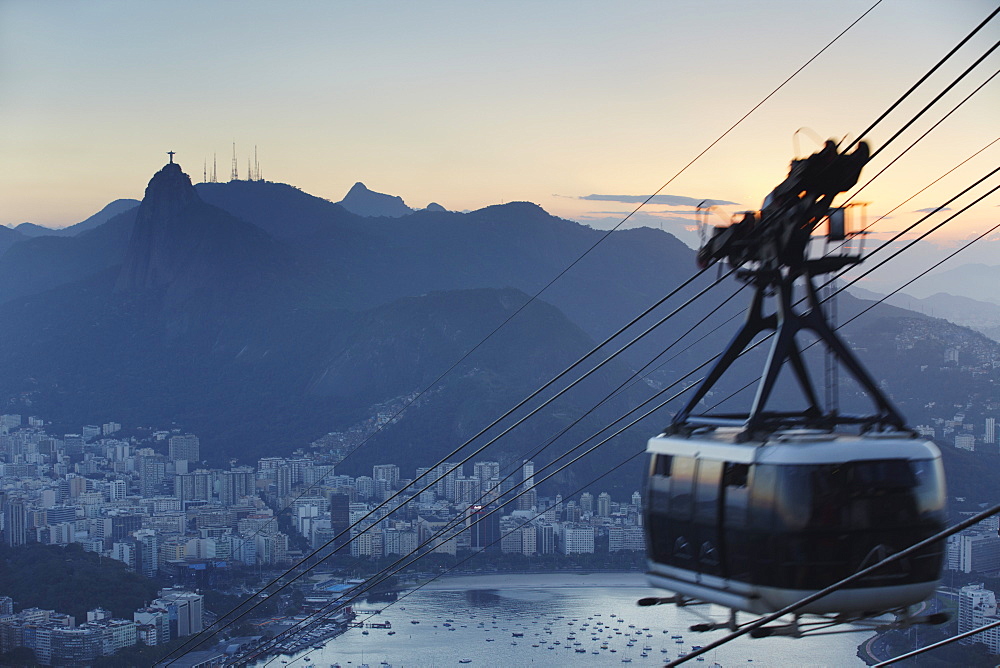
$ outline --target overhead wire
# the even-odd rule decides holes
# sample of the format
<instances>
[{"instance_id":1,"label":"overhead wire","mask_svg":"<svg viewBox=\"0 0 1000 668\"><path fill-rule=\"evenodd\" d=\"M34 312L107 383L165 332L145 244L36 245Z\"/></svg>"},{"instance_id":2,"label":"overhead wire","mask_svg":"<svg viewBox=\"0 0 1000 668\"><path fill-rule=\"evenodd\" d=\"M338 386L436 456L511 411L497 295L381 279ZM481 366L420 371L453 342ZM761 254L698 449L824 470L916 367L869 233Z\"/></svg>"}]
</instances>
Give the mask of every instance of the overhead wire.
<instances>
[{"instance_id":1,"label":"overhead wire","mask_svg":"<svg viewBox=\"0 0 1000 668\"><path fill-rule=\"evenodd\" d=\"M905 654L874 664L871 668L882 668L916 656L974 635L976 635L990 629L1000 626L1000 619L976 628L955 635L921 648L916 649Z\"/></svg>"},{"instance_id":2,"label":"overhead wire","mask_svg":"<svg viewBox=\"0 0 1000 668\"><path fill-rule=\"evenodd\" d=\"M408 590L394 601L390 601L380 612L392 606L442 577L465 563L478 556L478 553L470 553L454 564L437 573L427 580ZM601 480L643 454L642 450L630 455L625 459L586 483L573 490L570 495L574 495ZM524 522L528 524L543 516L557 504L553 501L551 505L540 511L536 511L535 515ZM502 541L507 536L521 528L517 527L502 534L485 547L491 547ZM255 648L255 654L247 660L253 660L270 652L266 648L258 652ZM269 665L278 657L273 657L263 665ZM308 656L313 652L309 650L304 656ZM519 496L529 490L523 490ZM363 622L370 618L374 615L370 615ZM399 571L394 571L389 577Z\"/></svg>"},{"instance_id":3,"label":"overhead wire","mask_svg":"<svg viewBox=\"0 0 1000 668\"><path fill-rule=\"evenodd\" d=\"M414 497L431 488L450 473L466 463L518 426L581 382L602 368L677 314L724 280L732 271L707 286L684 302L589 370L488 441L474 450L415 493ZM424 477L431 475L429 471L411 481L325 543L315 549L266 585L258 590L258 594L276 585L271 594L280 592L305 574L309 569L302 571L296 575L291 576L299 567L305 564L310 557L336 542L344 534L350 535L351 530L379 511ZM447 455L438 464L446 462L509 415L532 399L575 366L578 361L523 400L516 406ZM239 608L247 604L246 600L220 617L215 623L225 618L230 618L229 625L241 618L257 607L263 604L263 600L257 600L238 615L229 617ZM674 290L671 294L690 283L703 272L698 273ZM197 635L187 643L176 649L175 653L196 642ZM640 320L641 315L619 331L623 332ZM206 634L214 627L210 626L200 633ZM279 584L280 581L289 576L293 577ZM591 353L587 354L581 360L586 359ZM656 304L661 304L665 298ZM612 340L617 334L607 340ZM601 344L595 350L606 344Z\"/></svg>"},{"instance_id":4,"label":"overhead wire","mask_svg":"<svg viewBox=\"0 0 1000 668\"><path fill-rule=\"evenodd\" d=\"M993 232L1000 228L1000 222L997 225L984 232L974 239L970 241L944 258L925 270L919 275L901 286L888 295L887 295L877 302L872 304L862 311L840 325L838 328L845 326L865 313L866 313L879 303L898 291L903 289L908 285L922 276L931 271L941 264L978 241L986 237ZM625 427L593 446L585 452L571 461L562 466L558 469L538 482L529 489L533 489L543 482L561 471L579 459L593 451L624 431L624 430L629 428L646 417L662 409L666 405L684 393L688 388L685 389L671 397L629 424ZM418 551L416 549L408 555L405 555L378 574L372 577L376 581L370 586L373 587L377 586L387 578L397 573L420 558L423 555L419 555L403 564L394 570L389 570L396 566L407 559ZM492 510L486 516L498 511L506 505L510 503L517 498L518 498L528 491L528 489L524 489L513 497L504 502ZM437 535L424 542L418 549L425 547L437 537ZM652 397L635 409L629 412L633 412L650 401L654 398L662 393L662 391L653 397ZM754 344L751 348L761 344L770 337L765 337ZM463 517L458 517L455 526L465 520ZM446 527L438 533L438 536L446 530L449 530L454 527ZM892 257L884 259L881 264L890 261ZM585 440L581 445L585 443L596 436L596 435ZM477 520L477 522L485 520L485 516ZM708 360L701 366L703 366L712 360ZM696 369L688 374L693 373L698 370ZM638 453L629 458L634 458ZM440 576L437 576L430 581L432 581ZM470 555L467 559L475 555ZM458 563L464 563L464 560ZM390 572L386 575L386 571ZM354 592L352 592L352 596L354 596ZM621 419L624 419L624 415Z\"/></svg>"},{"instance_id":5,"label":"overhead wire","mask_svg":"<svg viewBox=\"0 0 1000 668\"><path fill-rule=\"evenodd\" d=\"M758 107L765 101L782 87L793 77L800 71L806 66L804 65L803 67L798 70L790 77L784 82L770 94L766 97L756 106L742 118L728 130L726 131L728 132L724 133L723 137L731 131L734 128L744 119ZM818 57L818 55L824 51L837 40L841 36L854 25L869 12L882 1L880 0L877 2L868 10L860 17L846 29L841 33L832 41L811 59L806 64L806 65L817 57ZM717 139L715 143L714 141L713 144L707 149L700 154L695 159L695 160L691 160L693 161L687 165L679 172L660 188L657 192L657 193L653 193L655 194L651 196L642 204L644 204L652 199L652 197L659 192L664 188L671 182L680 175L680 173L684 171L691 163L692 165L694 161L701 157L702 154L703 156L705 152L711 148L711 146L714 146L722 137L720 137L718 141ZM875 124L874 122L867 131L866 129L866 134L869 130L870 132L871 127L874 127L877 123L878 122L877 120ZM453 455L449 455L445 457L443 461L451 457ZM294 566L293 568L286 572L286 574L295 568ZM642 205L641 204L639 208L638 206L636 209L636 211L640 208L641 208ZM278 579L281 577L284 577L285 573L281 576L280 575ZM626 221L628 218L627 216L626 219L625 218L622 222L623 224L625 219ZM268 586L270 586L270 584L264 587L265 590L267 587ZM271 584L272 584L277 581L276 579L274 582L273 580ZM936 67L935 68L940 66L940 62ZM629 214L630 217L633 214ZM886 114L883 114L883 118L885 115ZM967 40L969 38L966 38L966 42ZM553 283L554 281L556 279L553 279ZM388 498L386 502L390 501L388 500ZM956 48L955 50L957 50L957 46ZM923 77L926 78L926 77L927 76ZM898 104L898 103L899 102L895 103ZM621 224L620 222L619 226ZM586 251L589 252L589 251L590 250ZM992 14L991 17L992 19ZM394 497L396 496L395 494ZM228 612L227 615L229 614ZM1000 11L999 9L998 11ZM952 51L954 52L954 50ZM564 271L563 273L565 273ZM239 607L238 605L237 607ZM231 610L230 612L232 612ZM964 44L964 41L963 42ZM567 269L568 271L568 268ZM699 273L700 275L700 272ZM697 277L697 274L696 275ZM589 354L588 355L589 357ZM262 590L263 592L263 589Z\"/></svg>"},{"instance_id":6,"label":"overhead wire","mask_svg":"<svg viewBox=\"0 0 1000 668\"><path fill-rule=\"evenodd\" d=\"M666 405L688 390L688 386L634 420L624 427L599 442L587 450L538 480L531 486L522 490L493 508L470 524L467 528L471 528L488 517L520 497L530 489L535 489L541 484L567 468L620 434L640 421L659 411ZM463 516L455 516L450 523L439 529L413 550L371 577L369 588L378 586L385 578L394 574L423 556L419 551L446 535L467 518ZM601 434L668 391L679 384L712 361L713 358L706 361L675 382L660 390L627 413L585 439L555 460L535 471L536 475L540 474L563 458L571 454ZM385 573L402 561L414 555L418 555L397 570ZM478 499L472 502L473 507L490 494L486 492ZM351 597L357 596L364 592L358 593L351 591ZM330 604L335 603L342 599L337 599ZM309 626L304 621L302 626Z\"/></svg>"},{"instance_id":7,"label":"overhead wire","mask_svg":"<svg viewBox=\"0 0 1000 668\"><path fill-rule=\"evenodd\" d=\"M993 11L950 51L944 56L900 97L882 114L865 129L851 145L852 146L860 142L880 123L920 86L942 66L996 16L1000 11L1000 6Z\"/></svg>"},{"instance_id":8,"label":"overhead wire","mask_svg":"<svg viewBox=\"0 0 1000 668\"><path fill-rule=\"evenodd\" d=\"M498 511L530 490L534 489L589 454L593 452L635 425L661 410L690 389L689 385L646 411L603 439L538 480L529 487L520 489L516 494L486 513L471 524L470 528L483 521L489 516ZM427 539L416 549L398 559L391 565L382 569L370 578L371 586L359 593L352 590L349 594L353 599L374 587L406 566L425 556L425 554L415 554L422 548L427 546L465 520L461 515L451 519L452 524L441 528L432 536ZM624 415L619 417L609 425L599 430L563 455L560 459L575 451L600 434L652 402L711 362L713 358L706 361L667 387L660 390ZM390 571L392 567L414 555L414 558L396 570ZM557 460L542 467L536 474L555 464ZM345 597L341 597L324 607L329 607ZM631 455L630 460L643 453L641 451Z\"/></svg>"},{"instance_id":9,"label":"overhead wire","mask_svg":"<svg viewBox=\"0 0 1000 668\"><path fill-rule=\"evenodd\" d=\"M355 452L383 429L386 424L390 424L422 396L435 386L498 332L578 263L637 213L713 148L759 108L856 25L879 5L884 0L878 0L873 4L770 92L759 101L705 148L681 168L655 191L640 203L620 221L600 237L578 257L560 271L541 288L475 345L467 351L432 381L405 402L403 406L386 421L378 425L374 431L346 454L345 459ZM285 512L310 489L320 483L326 476L315 482L294 500L278 512Z\"/></svg>"},{"instance_id":10,"label":"overhead wire","mask_svg":"<svg viewBox=\"0 0 1000 668\"><path fill-rule=\"evenodd\" d=\"M521 496L528 491L528 489L533 489L549 478L560 472L579 459L593 451L624 431L652 414L662 409L662 408L685 392L689 387L674 395L654 408L630 423L630 424L593 446L585 452L568 462L527 489L521 491L512 498L505 501L497 507L493 509L483 517L477 520L476 523L484 521L486 516L498 511L505 506ZM912 279L881 299L873 303L863 310L845 322L838 326L838 328L845 326L862 315L866 313L893 294L903 289L917 279L938 267L949 259L978 241L986 237L993 232L1000 229L1000 222L997 225L984 232L974 239L969 241L961 247L922 272L917 276ZM404 568L413 563L423 555L419 555L403 564L394 570L389 571L386 576L385 572L404 561L415 554L418 550L415 550L408 555L405 555L399 559L393 564L388 567L374 577L375 581L370 587L375 587L386 579L399 572ZM665 390L658 393L630 412L631 413L637 410L657 396L663 393ZM425 547L437 537L437 535L424 542L418 549ZM747 352L754 347L761 344L770 337L766 337L755 343L751 348L748 348ZM457 564L451 568L454 568L476 555L471 555ZM465 520L463 517L458 517L455 526ZM439 532L438 536L445 531L446 529L449 530L454 527L446 527ZM585 440L581 445L585 444L588 441L596 436L596 434ZM636 453L629 458L629 461L639 454L642 453ZM891 257L882 261L882 264L891 260ZM441 576L439 575L431 579L429 582L436 579ZM688 374L693 373L698 370L696 369ZM540 516L545 513L540 513L536 518ZM624 419L627 415L619 419ZM352 592L352 596L355 596L354 592ZM706 364L712 360L710 360L705 363ZM752 381L752 383L757 381Z\"/></svg>"},{"instance_id":11,"label":"overhead wire","mask_svg":"<svg viewBox=\"0 0 1000 668\"><path fill-rule=\"evenodd\" d=\"M1000 46L1000 41L998 41L992 46L940 93L929 102L909 121L871 154L871 158L875 157L896 139L955 86L970 73L984 60Z\"/></svg>"},{"instance_id":12,"label":"overhead wire","mask_svg":"<svg viewBox=\"0 0 1000 668\"><path fill-rule=\"evenodd\" d=\"M680 336L662 352L644 367L633 373L631 377L622 383L596 405L592 407L555 435L546 440L540 447L529 453L524 453L516 459L534 458L567 432L598 407L620 392L624 389L638 381L640 374L655 363L655 361L697 327L717 312L746 287L742 286ZM464 516L460 515L453 518L447 524L436 531L419 545L408 553L400 557L398 561L385 567L380 573L376 573L372 578L373 582L372 587L377 586L382 580L377 579L387 570L392 568L402 560L408 558L439 539L446 536L459 524L467 520ZM687 377L699 369L695 369L685 376L664 388L638 406L616 420L609 425L599 430L569 450L563 453L553 461L536 470L535 474L538 475L557 463L561 459L571 454L601 433L627 417L630 413L634 412L668 390L673 388ZM497 486L501 486L517 473L516 468L488 490L482 493L480 497L471 501L468 505L475 506L487 500L493 493L492 489ZM466 528L470 528L507 505L524 494L521 492L503 502L478 519ZM561 466L554 472L542 478L528 489L534 489L540 484L566 468L571 464L576 462L581 456ZM586 455L593 452L593 448L582 454ZM661 404L654 410L659 410L665 404ZM676 395L667 400L671 401L680 395ZM306 622L302 626L309 626ZM697 341L690 345L696 345ZM390 575L399 571L393 571ZM351 591L353 597L355 592Z\"/></svg>"},{"instance_id":13,"label":"overhead wire","mask_svg":"<svg viewBox=\"0 0 1000 668\"><path fill-rule=\"evenodd\" d=\"M860 192L894 164L897 161L918 143L923 139L935 129L970 99L984 87L994 78L999 74L1000 74L1000 70L998 70L983 82L974 90L969 94L946 114L927 130L891 161L872 177L856 191L852 194L848 201L849 201L858 195ZM881 220L886 216L891 214L894 211L914 197L920 194L921 192L949 174L963 164L974 157L997 141L996 139L992 142L991 142L985 147L957 165L951 170L950 170L933 182L920 191L909 198L892 210L888 212L878 219L874 221L865 228L865 230L869 229L873 225ZM301 498L310 490L321 482L328 476L324 476L318 480L308 487L295 498L295 499L279 512L279 514L283 512L293 505L297 500ZM458 364L465 359L468 355L476 349L474 348L443 374L433 381L429 387L434 385L439 381L452 370L453 370L454 366ZM908 231L912 229L923 220L918 221L912 225L905 231L897 234L893 239L891 239L876 250L884 249L886 245L899 238ZM384 424L391 423L392 418L386 422L379 425L375 432L363 441L350 452L352 452L356 450L363 445L370 438L376 434L384 425ZM483 343L494 333L501 327L506 324L509 320L515 316L520 309L514 313L503 323L495 330L476 346L477 347ZM262 526L257 528L257 530L252 536L244 541L244 543L252 539L265 528ZM824 287L834 280L839 277L839 274L822 286ZM945 92L955 85L960 79L956 79L949 87ZM943 96L943 92L942 94L936 97L935 101L939 100ZM963 76L973 69L970 67L962 76ZM977 64L983 60L986 57L984 56L978 60ZM931 105L929 104L921 113L921 114L928 109ZM404 406L399 412L405 411L406 406ZM417 397L414 397L407 405L413 401L415 401ZM915 118L910 120L910 124L917 119ZM657 303L659 304L666 300L666 298ZM901 133L895 133L894 138L900 134ZM530 299L528 303L527 301L522 307L526 306L530 301ZM646 200L647 203L651 198L651 197ZM732 298L732 296L726 300L727 301ZM947 206L948 202L946 204L941 206ZM869 129L875 125L873 124ZM901 100L896 103L897 105ZM422 392L425 392L427 388ZM397 416L393 416L394 419ZM603 400L601 403L604 404ZM913 90L911 87L911 92ZM844 272L842 270L841 274ZM609 338L614 338L613 336ZM417 396L419 397L419 393Z\"/></svg>"},{"instance_id":14,"label":"overhead wire","mask_svg":"<svg viewBox=\"0 0 1000 668\"><path fill-rule=\"evenodd\" d=\"M685 392L691 387L689 386L671 397L615 433L596 444L586 451L577 457L563 465L550 474L541 479L529 488L524 489L511 498L491 510L471 525L470 528L479 522L484 521L486 517L498 511L521 496L529 490L527 489L533 489L545 481L563 470L584 456L590 453L624 431L643 419L658 411ZM452 520L453 523L442 528L414 550L408 554L401 557L395 562L388 566L378 573L372 578L372 583L369 588L378 586L382 582L388 577L394 575L423 556L419 554L394 570L390 570L417 553L421 549L432 543L452 529L465 521L466 518L460 516ZM976 239L969 242L959 249L933 266L924 271L922 275L932 270L951 257L960 252L977 241L987 236L997 229L1000 229L1000 223L998 225L985 232ZM648 403L665 392L668 387L654 395L622 417L614 422L618 422ZM876 302L841 325L839 326L844 326L865 313L875 306L879 302ZM611 427L614 423L606 427L582 442L577 448L599 435L603 431ZM766 341L769 337L764 337L744 352L747 352ZM697 368L688 373L688 377L701 368L713 360L710 359ZM893 294L904 288L919 276L895 290ZM358 596L364 593L363 591L359 593L351 592L352 597ZM883 264L893 258L888 258L881 263ZM329 606L339 601L339 599L330 603ZM304 626L307 626L313 622L307 623L303 622ZM572 453L575 448L568 451Z\"/></svg>"}]
</instances>

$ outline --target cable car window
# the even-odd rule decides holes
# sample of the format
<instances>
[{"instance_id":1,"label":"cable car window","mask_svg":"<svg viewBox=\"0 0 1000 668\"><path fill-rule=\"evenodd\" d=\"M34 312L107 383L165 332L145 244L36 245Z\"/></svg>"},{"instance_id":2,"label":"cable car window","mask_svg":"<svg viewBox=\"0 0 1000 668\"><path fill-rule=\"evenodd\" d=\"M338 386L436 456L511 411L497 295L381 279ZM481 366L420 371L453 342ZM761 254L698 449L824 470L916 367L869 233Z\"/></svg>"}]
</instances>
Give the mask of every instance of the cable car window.
<instances>
[{"instance_id":1,"label":"cable car window","mask_svg":"<svg viewBox=\"0 0 1000 668\"><path fill-rule=\"evenodd\" d=\"M937 473L934 462L911 462L904 460L870 460L818 465L787 465L778 467L778 478L776 486L776 509L780 529L784 531L799 531L807 529L871 529L915 524L923 512L934 514L944 507L943 490L939 489ZM926 503L927 511L918 511L918 502Z\"/></svg>"},{"instance_id":2,"label":"cable car window","mask_svg":"<svg viewBox=\"0 0 1000 668\"><path fill-rule=\"evenodd\" d=\"M669 516L674 519L683 520L690 520L692 508L692 498L695 468L695 458L674 456L671 468L671 479Z\"/></svg>"},{"instance_id":3,"label":"cable car window","mask_svg":"<svg viewBox=\"0 0 1000 668\"><path fill-rule=\"evenodd\" d=\"M720 484L723 468L723 462L703 459L699 461L697 473L697 483L695 491L694 523L702 525L714 525L718 522Z\"/></svg>"},{"instance_id":4,"label":"cable car window","mask_svg":"<svg viewBox=\"0 0 1000 668\"><path fill-rule=\"evenodd\" d=\"M751 528L769 530L773 527L775 488L777 481L777 469L775 465L758 464L753 467L753 485L751 489L749 524Z\"/></svg>"},{"instance_id":5,"label":"cable car window","mask_svg":"<svg viewBox=\"0 0 1000 668\"><path fill-rule=\"evenodd\" d=\"M781 466L780 471L779 483L777 490L775 509L780 528L787 531L798 531L806 528L809 524L812 495L812 480L816 467L810 466Z\"/></svg>"},{"instance_id":6,"label":"cable car window","mask_svg":"<svg viewBox=\"0 0 1000 668\"><path fill-rule=\"evenodd\" d=\"M916 490L917 512L922 518L928 516L938 517L944 512L946 497L944 488L942 483L945 479L941 460L921 460L911 461L910 465L917 483Z\"/></svg>"},{"instance_id":7,"label":"cable car window","mask_svg":"<svg viewBox=\"0 0 1000 668\"><path fill-rule=\"evenodd\" d=\"M658 454L652 456L650 464L650 476L648 482L648 490L647 507L652 514L667 514L669 507L670 482L669 473L671 468L670 464L672 456Z\"/></svg>"},{"instance_id":8,"label":"cable car window","mask_svg":"<svg viewBox=\"0 0 1000 668\"><path fill-rule=\"evenodd\" d=\"M660 454L654 456L653 463L653 469L652 474L658 476L670 477L671 473L671 466L673 457L670 455Z\"/></svg>"},{"instance_id":9,"label":"cable car window","mask_svg":"<svg viewBox=\"0 0 1000 668\"><path fill-rule=\"evenodd\" d=\"M724 525L734 527L745 527L748 516L749 490L748 484L750 466L745 464L726 463L723 475L724 497Z\"/></svg>"}]
</instances>

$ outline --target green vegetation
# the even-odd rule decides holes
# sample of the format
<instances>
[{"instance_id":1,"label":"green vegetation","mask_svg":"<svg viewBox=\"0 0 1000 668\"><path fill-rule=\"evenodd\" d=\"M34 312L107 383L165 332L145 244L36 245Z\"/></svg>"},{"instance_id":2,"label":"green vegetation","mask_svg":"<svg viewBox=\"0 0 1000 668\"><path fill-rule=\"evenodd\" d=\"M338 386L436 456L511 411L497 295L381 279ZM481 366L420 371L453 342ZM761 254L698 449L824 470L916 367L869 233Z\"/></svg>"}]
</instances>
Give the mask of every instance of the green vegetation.
<instances>
[{"instance_id":1,"label":"green vegetation","mask_svg":"<svg viewBox=\"0 0 1000 668\"><path fill-rule=\"evenodd\" d=\"M84 551L79 544L71 544L65 547L44 545L33 543L14 548L0 545L0 594L12 597L18 608L38 607L72 615L80 622L86 620L86 612L97 607L108 609L117 617L131 619L133 611L156 597L158 586L156 582L127 570L124 563Z\"/></svg>"}]
</instances>

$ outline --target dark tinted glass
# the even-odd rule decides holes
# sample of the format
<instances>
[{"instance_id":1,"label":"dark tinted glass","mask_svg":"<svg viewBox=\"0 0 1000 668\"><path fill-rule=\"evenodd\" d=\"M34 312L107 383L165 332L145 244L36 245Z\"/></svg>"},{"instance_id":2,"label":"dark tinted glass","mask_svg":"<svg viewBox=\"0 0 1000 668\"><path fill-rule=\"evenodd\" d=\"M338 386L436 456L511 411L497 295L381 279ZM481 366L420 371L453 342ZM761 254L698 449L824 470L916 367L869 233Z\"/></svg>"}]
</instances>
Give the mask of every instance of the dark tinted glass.
<instances>
[{"instance_id":1,"label":"dark tinted glass","mask_svg":"<svg viewBox=\"0 0 1000 668\"><path fill-rule=\"evenodd\" d=\"M695 497L694 522L701 525L714 525L718 519L720 486L723 467L723 461L699 460L697 474L697 484L695 490Z\"/></svg>"},{"instance_id":2,"label":"dark tinted glass","mask_svg":"<svg viewBox=\"0 0 1000 668\"><path fill-rule=\"evenodd\" d=\"M750 465L727 463L723 474L724 514L724 525L731 527L738 527L745 528L748 517L749 489L748 485Z\"/></svg>"},{"instance_id":3,"label":"dark tinted glass","mask_svg":"<svg viewBox=\"0 0 1000 668\"><path fill-rule=\"evenodd\" d=\"M693 488L695 468L695 459L688 457L674 457L671 469L670 505L669 512L670 517L679 520L690 520L693 502Z\"/></svg>"},{"instance_id":4,"label":"dark tinted glass","mask_svg":"<svg viewBox=\"0 0 1000 668\"><path fill-rule=\"evenodd\" d=\"M800 531L806 529L872 529L910 525L919 522L921 515L938 513L943 509L944 497L939 465L932 461L874 460L818 465L786 465L778 467L775 506L779 529L785 531Z\"/></svg>"},{"instance_id":5,"label":"dark tinted glass","mask_svg":"<svg viewBox=\"0 0 1000 668\"><path fill-rule=\"evenodd\" d=\"M777 467L773 465L758 464L753 467L750 506L750 528L769 530L773 527L773 512L775 500L777 477Z\"/></svg>"},{"instance_id":6,"label":"dark tinted glass","mask_svg":"<svg viewBox=\"0 0 1000 668\"><path fill-rule=\"evenodd\" d=\"M936 517L944 515L946 496L944 483L945 479L941 460L919 460L909 462L917 484L916 488L917 512L922 518L930 516Z\"/></svg>"}]
</instances>

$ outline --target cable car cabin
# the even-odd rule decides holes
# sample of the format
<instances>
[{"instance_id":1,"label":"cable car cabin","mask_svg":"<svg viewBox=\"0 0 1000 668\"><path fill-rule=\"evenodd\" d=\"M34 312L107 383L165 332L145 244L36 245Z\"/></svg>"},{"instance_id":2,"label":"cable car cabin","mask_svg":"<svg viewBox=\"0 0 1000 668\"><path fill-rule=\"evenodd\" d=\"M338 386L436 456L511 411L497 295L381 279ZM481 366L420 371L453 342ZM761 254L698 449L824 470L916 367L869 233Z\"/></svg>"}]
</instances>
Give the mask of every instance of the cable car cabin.
<instances>
[{"instance_id":1,"label":"cable car cabin","mask_svg":"<svg viewBox=\"0 0 1000 668\"><path fill-rule=\"evenodd\" d=\"M737 430L720 429L683 436L660 435L649 440L647 451L652 456L644 509L650 584L684 596L758 614L774 612L944 529L945 488L940 452L934 444L899 433L862 436L798 430L774 433L768 441L739 442ZM837 613L870 615L918 603L935 592L945 548L937 542L908 559L901 560L800 610L804 613Z\"/></svg>"}]
</instances>

